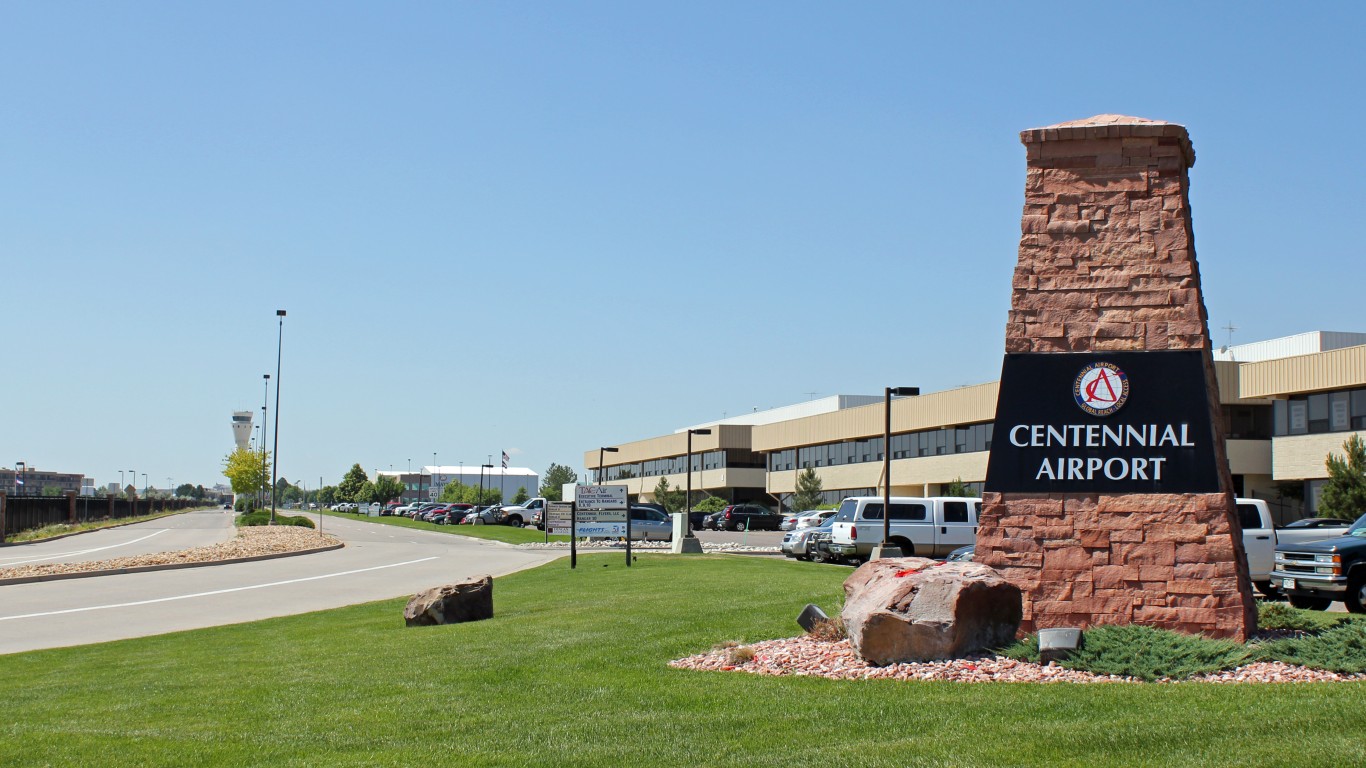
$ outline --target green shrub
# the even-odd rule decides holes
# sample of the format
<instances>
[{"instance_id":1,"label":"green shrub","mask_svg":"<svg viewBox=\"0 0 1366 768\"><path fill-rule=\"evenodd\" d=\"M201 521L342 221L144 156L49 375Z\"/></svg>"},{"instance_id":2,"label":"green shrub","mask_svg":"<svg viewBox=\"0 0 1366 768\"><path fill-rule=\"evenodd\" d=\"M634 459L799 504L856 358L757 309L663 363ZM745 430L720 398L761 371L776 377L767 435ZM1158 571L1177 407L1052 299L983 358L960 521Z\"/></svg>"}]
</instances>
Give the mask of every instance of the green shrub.
<instances>
[{"instance_id":1,"label":"green shrub","mask_svg":"<svg viewBox=\"0 0 1366 768\"><path fill-rule=\"evenodd\" d=\"M1093 627L1083 632L1083 647L1074 652L1070 658L1059 663L1065 668L1086 671L1096 674L1128 676L1147 681L1164 679L1182 680L1197 675L1234 668L1252 659L1252 652L1239 643L1212 639L1139 625ZM1002 650L1001 654L1015 659L1035 662L1039 660L1037 637L1032 636Z\"/></svg>"},{"instance_id":2,"label":"green shrub","mask_svg":"<svg viewBox=\"0 0 1366 768\"><path fill-rule=\"evenodd\" d=\"M1310 632L1318 632L1333 626L1346 619L1346 615L1329 613L1322 611L1313 611L1298 609L1282 602L1263 602L1259 604L1258 628L1266 630L1294 630Z\"/></svg>"},{"instance_id":3,"label":"green shrub","mask_svg":"<svg viewBox=\"0 0 1366 768\"><path fill-rule=\"evenodd\" d=\"M1366 672L1366 622L1356 621L1343 621L1315 635L1271 641L1263 644L1258 649L1259 658L1270 661L1276 661L1347 674Z\"/></svg>"},{"instance_id":4,"label":"green shrub","mask_svg":"<svg viewBox=\"0 0 1366 768\"><path fill-rule=\"evenodd\" d=\"M271 521L271 517L269 511L257 511L241 515L236 519L236 524L243 527L269 525ZM284 525L314 528L315 526L312 520L304 516L294 516L276 514L275 525Z\"/></svg>"}]
</instances>

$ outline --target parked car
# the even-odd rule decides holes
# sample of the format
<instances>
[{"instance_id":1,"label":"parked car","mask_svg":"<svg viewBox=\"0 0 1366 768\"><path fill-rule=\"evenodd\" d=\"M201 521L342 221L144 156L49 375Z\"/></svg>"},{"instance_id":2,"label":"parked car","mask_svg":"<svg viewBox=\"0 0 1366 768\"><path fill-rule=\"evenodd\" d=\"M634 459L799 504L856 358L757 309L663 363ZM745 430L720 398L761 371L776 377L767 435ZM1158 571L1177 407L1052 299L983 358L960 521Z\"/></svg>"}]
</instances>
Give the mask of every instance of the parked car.
<instances>
[{"instance_id":1,"label":"parked car","mask_svg":"<svg viewBox=\"0 0 1366 768\"><path fill-rule=\"evenodd\" d=\"M455 525L460 523L468 512L474 508L474 505L466 503L450 503L442 514L437 516L434 522L444 525Z\"/></svg>"},{"instance_id":2,"label":"parked car","mask_svg":"<svg viewBox=\"0 0 1366 768\"><path fill-rule=\"evenodd\" d=\"M788 531L795 530L799 528L817 527L834 515L836 510L813 510L795 513L785 517L779 530Z\"/></svg>"},{"instance_id":3,"label":"parked car","mask_svg":"<svg viewBox=\"0 0 1366 768\"><path fill-rule=\"evenodd\" d=\"M517 527L522 527L522 521L519 514L510 516L505 514L503 506L496 504L477 509L466 514L461 524L496 524L513 525Z\"/></svg>"},{"instance_id":4,"label":"parked car","mask_svg":"<svg viewBox=\"0 0 1366 768\"><path fill-rule=\"evenodd\" d=\"M719 521L723 513L729 506L712 513L706 514L703 518L701 523L698 527L705 530L720 530Z\"/></svg>"},{"instance_id":5,"label":"parked car","mask_svg":"<svg viewBox=\"0 0 1366 768\"><path fill-rule=\"evenodd\" d=\"M633 505L628 509L631 521L631 540L662 541L671 541L673 531L672 518L657 505Z\"/></svg>"},{"instance_id":6,"label":"parked car","mask_svg":"<svg viewBox=\"0 0 1366 768\"><path fill-rule=\"evenodd\" d=\"M742 530L778 530L782 520L782 516L758 504L740 504L728 506L721 511L716 522L718 529L737 531Z\"/></svg>"},{"instance_id":7,"label":"parked car","mask_svg":"<svg viewBox=\"0 0 1366 768\"><path fill-rule=\"evenodd\" d=\"M1332 538L1343 535L1353 525L1352 521L1335 518L1307 518L1292 522L1276 529L1277 541L1278 545L1307 543Z\"/></svg>"},{"instance_id":8,"label":"parked car","mask_svg":"<svg viewBox=\"0 0 1366 768\"><path fill-rule=\"evenodd\" d=\"M784 537L780 549L785 556L804 561L813 559L815 542L822 536L828 537L833 516L827 516L826 520L819 525L799 528L788 532Z\"/></svg>"},{"instance_id":9,"label":"parked car","mask_svg":"<svg viewBox=\"0 0 1366 768\"><path fill-rule=\"evenodd\" d=\"M1284 594L1292 605L1298 608L1324 610L1334 601L1342 601L1350 613L1366 613L1366 515L1362 515L1342 536L1309 543L1282 544L1275 549L1275 567L1270 576L1272 584Z\"/></svg>"},{"instance_id":10,"label":"parked car","mask_svg":"<svg viewBox=\"0 0 1366 768\"><path fill-rule=\"evenodd\" d=\"M535 497L520 504L505 506L504 510L510 521L514 517L519 520L519 524L533 524L539 529L543 530L543 522L537 523L543 520L545 508L547 501L544 497Z\"/></svg>"},{"instance_id":11,"label":"parked car","mask_svg":"<svg viewBox=\"0 0 1366 768\"><path fill-rule=\"evenodd\" d=\"M975 544L971 544L954 549L945 559L946 562L972 562L975 550Z\"/></svg>"}]
</instances>

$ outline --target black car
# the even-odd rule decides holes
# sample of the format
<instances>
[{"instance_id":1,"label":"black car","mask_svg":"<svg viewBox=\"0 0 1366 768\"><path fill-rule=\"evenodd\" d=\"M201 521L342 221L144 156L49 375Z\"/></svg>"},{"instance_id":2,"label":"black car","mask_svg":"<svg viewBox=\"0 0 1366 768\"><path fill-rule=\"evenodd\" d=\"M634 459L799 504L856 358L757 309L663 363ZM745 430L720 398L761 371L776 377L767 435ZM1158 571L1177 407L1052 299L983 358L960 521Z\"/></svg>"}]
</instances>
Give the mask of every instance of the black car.
<instances>
[{"instance_id":1,"label":"black car","mask_svg":"<svg viewBox=\"0 0 1366 768\"><path fill-rule=\"evenodd\" d=\"M737 531L742 530L766 530L779 531L783 516L757 504L738 504L729 506L721 511L716 521L718 529Z\"/></svg>"}]
</instances>

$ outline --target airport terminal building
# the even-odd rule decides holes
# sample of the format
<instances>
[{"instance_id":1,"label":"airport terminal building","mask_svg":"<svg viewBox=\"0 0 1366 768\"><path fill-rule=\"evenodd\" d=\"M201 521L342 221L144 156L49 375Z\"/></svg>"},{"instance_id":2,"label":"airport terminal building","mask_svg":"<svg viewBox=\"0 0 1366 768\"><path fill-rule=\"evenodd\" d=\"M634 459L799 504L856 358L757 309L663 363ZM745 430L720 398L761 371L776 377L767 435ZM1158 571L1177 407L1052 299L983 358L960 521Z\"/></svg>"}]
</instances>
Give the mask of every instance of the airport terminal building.
<instances>
[{"instance_id":1,"label":"airport terminal building","mask_svg":"<svg viewBox=\"0 0 1366 768\"><path fill-rule=\"evenodd\" d=\"M584 463L598 481L628 486L628 494L649 502L661 478L673 489L686 487L688 429L708 428L711 434L692 434L692 484L695 502L707 496L784 508L796 489L797 474L809 467L819 476L827 502L853 495L877 495L883 491L884 409L882 396L842 395L685 428L671 434L613 445L617 452L585 451ZM1354 432L1366 436L1366 334L1316 332L1218 350L1215 362L1229 465L1236 495L1267 499L1278 524L1313 514L1327 473L1324 460L1329 452L1341 454L1343 442ZM891 491L894 495L929 496L958 480L979 491L985 477L999 383L988 383L891 400Z\"/></svg>"}]
</instances>

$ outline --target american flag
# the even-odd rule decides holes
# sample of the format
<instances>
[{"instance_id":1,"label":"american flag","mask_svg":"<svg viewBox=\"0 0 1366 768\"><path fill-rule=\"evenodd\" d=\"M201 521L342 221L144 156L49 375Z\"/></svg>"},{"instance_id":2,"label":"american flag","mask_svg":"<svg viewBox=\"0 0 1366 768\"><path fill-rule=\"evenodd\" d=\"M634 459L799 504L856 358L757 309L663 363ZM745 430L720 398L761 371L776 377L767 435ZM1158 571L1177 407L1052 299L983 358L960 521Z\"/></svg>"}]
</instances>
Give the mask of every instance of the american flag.
<instances>
[{"instance_id":1,"label":"american flag","mask_svg":"<svg viewBox=\"0 0 1366 768\"><path fill-rule=\"evenodd\" d=\"M506 469L509 465L509 456L507 452L503 450L502 455L502 468Z\"/></svg>"}]
</instances>

